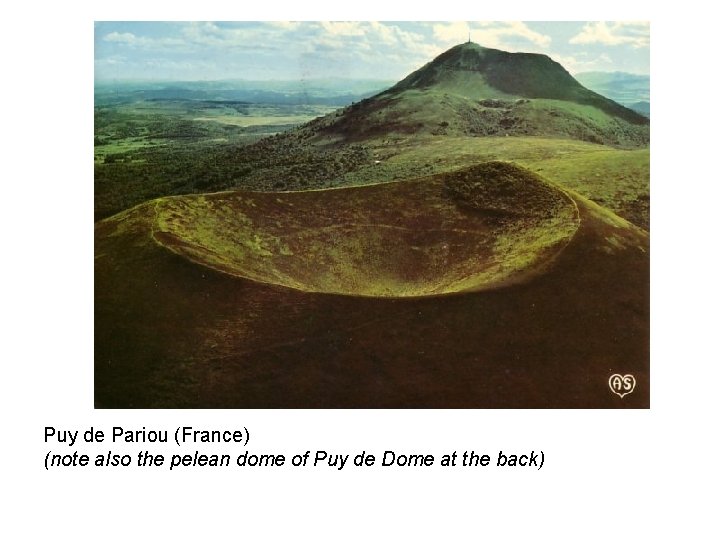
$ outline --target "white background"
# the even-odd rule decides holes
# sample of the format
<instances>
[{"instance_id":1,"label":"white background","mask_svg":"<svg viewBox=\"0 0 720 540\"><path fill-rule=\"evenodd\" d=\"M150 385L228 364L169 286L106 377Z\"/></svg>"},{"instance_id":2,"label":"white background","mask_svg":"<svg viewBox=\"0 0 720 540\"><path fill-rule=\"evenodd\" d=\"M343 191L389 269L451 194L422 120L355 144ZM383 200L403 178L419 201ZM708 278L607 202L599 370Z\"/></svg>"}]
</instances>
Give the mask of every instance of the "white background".
<instances>
[{"instance_id":1,"label":"white background","mask_svg":"<svg viewBox=\"0 0 720 540\"><path fill-rule=\"evenodd\" d=\"M66 3L26 3L3 16L2 43L2 260L2 385L0 537L9 538L204 538L218 536L261 538L471 538L487 533L492 538L718 538L717 503L718 321L717 268L718 130L716 19L692 2L675 3L671 11L609 0L592 9L547 2L473 3L470 8L451 8L447 1L432 11L386 2L363 2L363 8L310 8L308 2L251 9L246 4L205 1L192 8L125 1L76 7ZM650 19L652 23L652 409L635 411L343 411L110 411L93 409L93 173L91 156L93 87L93 20L229 20L286 19L592 20ZM291 454L317 449L353 454L365 450L378 454L387 449L438 454L472 449L483 452L543 450L547 457L543 470L374 468L337 471L328 468L139 470L135 468L43 470L45 425L83 430L93 425L108 430L114 425L174 430L177 425L217 428L247 426L251 432L250 451Z\"/></svg>"}]
</instances>

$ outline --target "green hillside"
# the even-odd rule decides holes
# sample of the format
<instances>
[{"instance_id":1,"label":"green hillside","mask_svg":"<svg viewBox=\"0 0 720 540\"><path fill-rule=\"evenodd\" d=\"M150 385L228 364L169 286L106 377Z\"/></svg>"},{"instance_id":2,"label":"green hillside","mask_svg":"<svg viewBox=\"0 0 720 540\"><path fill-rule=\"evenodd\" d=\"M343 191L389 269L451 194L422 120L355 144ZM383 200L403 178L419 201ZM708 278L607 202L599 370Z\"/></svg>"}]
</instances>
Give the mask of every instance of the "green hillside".
<instances>
[{"instance_id":1,"label":"green hillside","mask_svg":"<svg viewBox=\"0 0 720 540\"><path fill-rule=\"evenodd\" d=\"M528 53L512 53L483 47L474 43L465 43L449 49L384 93L389 94L412 88L431 88L437 86L467 97L490 98L499 92L506 96L540 99L562 100L595 107L612 116L616 116L633 124L646 125L646 119L613 101L585 88L566 71L561 65L545 55ZM453 86L456 79L462 79L465 84L471 84L476 91L467 94L463 87ZM486 88L490 88L487 96L480 93ZM452 74L461 74L457 78Z\"/></svg>"},{"instance_id":2,"label":"green hillside","mask_svg":"<svg viewBox=\"0 0 720 540\"><path fill-rule=\"evenodd\" d=\"M551 177L647 229L649 211L648 120L582 87L560 65L543 55L506 53L469 43L452 48L384 92L336 111L271 105L188 100L142 101L128 105L96 106L95 216L98 220L156 197L237 189L271 191L313 189L393 181L448 171L494 159L510 160L557 174ZM293 122L326 113L312 121L292 127Z\"/></svg>"},{"instance_id":3,"label":"green hillside","mask_svg":"<svg viewBox=\"0 0 720 540\"><path fill-rule=\"evenodd\" d=\"M338 113L316 120L308 125L308 130L319 138L337 136L345 140L363 140L391 133L476 136L507 135L558 136L614 146L643 146L649 142L649 120L643 116L582 86L559 64L544 55L506 52L482 47L473 43L466 43L450 49L384 92L353 105Z\"/></svg>"}]
</instances>

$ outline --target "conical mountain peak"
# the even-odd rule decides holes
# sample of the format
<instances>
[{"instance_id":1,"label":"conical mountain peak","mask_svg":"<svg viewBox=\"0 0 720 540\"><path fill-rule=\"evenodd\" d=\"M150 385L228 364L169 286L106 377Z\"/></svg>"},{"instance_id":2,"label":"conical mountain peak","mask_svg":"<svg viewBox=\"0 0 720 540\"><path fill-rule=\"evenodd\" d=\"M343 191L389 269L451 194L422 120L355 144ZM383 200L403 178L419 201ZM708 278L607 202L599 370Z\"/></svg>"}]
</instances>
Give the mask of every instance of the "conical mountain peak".
<instances>
[{"instance_id":1,"label":"conical mountain peak","mask_svg":"<svg viewBox=\"0 0 720 540\"><path fill-rule=\"evenodd\" d=\"M514 53L484 47L472 42L467 42L448 49L433 60L398 83L393 89L401 90L409 88L429 88L436 85L445 86L453 79L465 87L474 84L477 88L488 87L487 96L477 95L477 91L463 94L467 97L495 97L497 92L510 96L525 98L539 98L569 100L581 103L587 102L590 94L594 97L601 97L584 88L559 64L544 54L526 53ZM453 93L463 95L462 91Z\"/></svg>"},{"instance_id":2,"label":"conical mountain peak","mask_svg":"<svg viewBox=\"0 0 720 540\"><path fill-rule=\"evenodd\" d=\"M328 136L359 140L394 133L423 133L437 135L505 136L514 135L558 136L611 145L630 146L647 144L649 136L648 119L584 87L561 65L544 54L514 53L484 47L470 41L450 48L387 90L313 124L313 128Z\"/></svg>"}]
</instances>

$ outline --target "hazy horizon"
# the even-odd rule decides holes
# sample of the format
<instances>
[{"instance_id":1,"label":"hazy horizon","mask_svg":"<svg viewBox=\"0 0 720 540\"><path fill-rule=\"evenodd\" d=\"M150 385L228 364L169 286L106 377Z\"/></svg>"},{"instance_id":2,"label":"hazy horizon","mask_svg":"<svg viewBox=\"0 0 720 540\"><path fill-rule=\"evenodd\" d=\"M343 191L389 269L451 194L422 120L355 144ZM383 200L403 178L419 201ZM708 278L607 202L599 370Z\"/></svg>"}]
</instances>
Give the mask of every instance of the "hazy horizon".
<instances>
[{"instance_id":1,"label":"hazy horizon","mask_svg":"<svg viewBox=\"0 0 720 540\"><path fill-rule=\"evenodd\" d=\"M643 22L354 22L95 22L95 80L161 81L174 82L243 80L248 81L292 81L332 79L397 81L453 46L470 40L483 46L509 51L546 54L573 74L594 71L649 75L649 23Z\"/></svg>"},{"instance_id":2,"label":"hazy horizon","mask_svg":"<svg viewBox=\"0 0 720 540\"><path fill-rule=\"evenodd\" d=\"M381 79L350 77L319 77L315 78L295 79L251 79L235 78L213 79L170 79L160 78L156 79L148 78L95 78L94 83L150 83L154 84L167 83L275 83L279 84L283 83L346 82L363 82L392 83L399 82L395 79ZM610 71L592 70L573 73L572 76L581 75L585 75L594 73L611 74L623 74L650 78L650 74L627 72L629 71Z\"/></svg>"}]
</instances>

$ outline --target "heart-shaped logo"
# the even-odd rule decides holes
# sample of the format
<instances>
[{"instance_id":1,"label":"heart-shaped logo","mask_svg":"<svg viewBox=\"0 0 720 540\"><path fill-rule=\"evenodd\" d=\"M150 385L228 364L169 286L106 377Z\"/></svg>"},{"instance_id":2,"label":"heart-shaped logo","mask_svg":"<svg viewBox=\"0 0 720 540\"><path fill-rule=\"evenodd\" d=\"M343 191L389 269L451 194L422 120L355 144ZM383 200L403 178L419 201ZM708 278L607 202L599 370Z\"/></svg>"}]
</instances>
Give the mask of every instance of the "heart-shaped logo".
<instances>
[{"instance_id":1,"label":"heart-shaped logo","mask_svg":"<svg viewBox=\"0 0 720 540\"><path fill-rule=\"evenodd\" d=\"M619 374L614 374L610 376L608 383L612 392L616 394L621 398L628 394L632 393L636 385L636 380L632 374L621 375Z\"/></svg>"}]
</instances>

